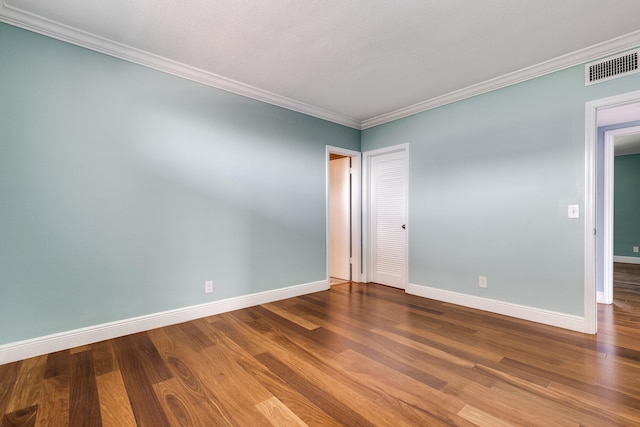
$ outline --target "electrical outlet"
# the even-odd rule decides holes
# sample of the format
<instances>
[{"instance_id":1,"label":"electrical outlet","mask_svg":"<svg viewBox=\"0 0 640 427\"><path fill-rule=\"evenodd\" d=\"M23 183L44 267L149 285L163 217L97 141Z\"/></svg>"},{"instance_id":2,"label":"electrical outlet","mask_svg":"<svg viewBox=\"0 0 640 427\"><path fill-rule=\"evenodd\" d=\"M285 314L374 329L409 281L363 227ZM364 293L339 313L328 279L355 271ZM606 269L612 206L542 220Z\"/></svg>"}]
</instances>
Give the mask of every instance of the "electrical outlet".
<instances>
[{"instance_id":1,"label":"electrical outlet","mask_svg":"<svg viewBox=\"0 0 640 427\"><path fill-rule=\"evenodd\" d=\"M479 287L482 288L487 288L487 277L485 276L479 276Z\"/></svg>"},{"instance_id":2,"label":"electrical outlet","mask_svg":"<svg viewBox=\"0 0 640 427\"><path fill-rule=\"evenodd\" d=\"M640 252L640 247L638 246L634 246L633 248L633 252L636 253Z\"/></svg>"},{"instance_id":3,"label":"electrical outlet","mask_svg":"<svg viewBox=\"0 0 640 427\"><path fill-rule=\"evenodd\" d=\"M205 293L212 293L213 291L213 281L209 280L207 281L205 281Z\"/></svg>"}]
</instances>

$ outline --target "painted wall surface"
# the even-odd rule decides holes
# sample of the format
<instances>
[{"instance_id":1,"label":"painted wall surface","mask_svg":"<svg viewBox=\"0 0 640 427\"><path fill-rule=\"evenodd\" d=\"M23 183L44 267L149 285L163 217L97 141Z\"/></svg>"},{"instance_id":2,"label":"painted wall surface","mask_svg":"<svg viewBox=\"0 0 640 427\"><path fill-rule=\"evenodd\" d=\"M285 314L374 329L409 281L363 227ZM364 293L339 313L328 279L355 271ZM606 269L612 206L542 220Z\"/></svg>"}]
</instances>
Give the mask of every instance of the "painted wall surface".
<instances>
[{"instance_id":1,"label":"painted wall surface","mask_svg":"<svg viewBox=\"0 0 640 427\"><path fill-rule=\"evenodd\" d=\"M618 256L633 257L640 257L640 253L633 253L633 246L640 246L640 193L639 189L640 179L640 154L630 155L616 156L614 170L614 255Z\"/></svg>"},{"instance_id":2,"label":"painted wall surface","mask_svg":"<svg viewBox=\"0 0 640 427\"><path fill-rule=\"evenodd\" d=\"M0 23L0 262L0 344L212 301L326 279L325 145L360 150L359 131L234 95ZM204 280L214 281L214 294L204 294Z\"/></svg>"},{"instance_id":3,"label":"painted wall surface","mask_svg":"<svg viewBox=\"0 0 640 427\"><path fill-rule=\"evenodd\" d=\"M634 75L588 87L584 86L583 66L577 66L365 130L362 136L362 150L366 151L402 143L410 143L410 192L409 211L410 283L578 316L584 316L584 219L567 219L567 205L578 204L584 212L585 194L585 102L640 89L640 75ZM479 275L488 276L488 289L478 288Z\"/></svg>"}]
</instances>

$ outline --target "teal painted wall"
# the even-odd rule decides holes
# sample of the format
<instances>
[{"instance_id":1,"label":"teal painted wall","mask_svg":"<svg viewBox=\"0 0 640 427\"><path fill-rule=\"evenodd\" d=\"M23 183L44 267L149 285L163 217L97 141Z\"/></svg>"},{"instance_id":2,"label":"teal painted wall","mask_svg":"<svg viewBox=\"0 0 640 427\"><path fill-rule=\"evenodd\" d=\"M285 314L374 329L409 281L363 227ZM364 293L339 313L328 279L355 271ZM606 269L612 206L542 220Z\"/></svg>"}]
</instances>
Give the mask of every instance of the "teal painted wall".
<instances>
[{"instance_id":1,"label":"teal painted wall","mask_svg":"<svg viewBox=\"0 0 640 427\"><path fill-rule=\"evenodd\" d=\"M221 91L0 23L0 231L0 344L212 301L326 279L325 216L325 145L360 150L359 131ZM214 280L214 294L203 294L206 279Z\"/></svg>"},{"instance_id":2,"label":"teal painted wall","mask_svg":"<svg viewBox=\"0 0 640 427\"><path fill-rule=\"evenodd\" d=\"M585 102L640 89L640 75L634 75L588 87L584 87L583 66L578 66L365 130L362 135L362 150L366 151L402 143L410 143L410 186L409 219L410 283L578 316L584 315L584 220L567 219L567 204L578 204L584 213L585 192ZM488 289L478 288L478 275L488 276Z\"/></svg>"},{"instance_id":3,"label":"teal painted wall","mask_svg":"<svg viewBox=\"0 0 640 427\"><path fill-rule=\"evenodd\" d=\"M640 253L633 253L633 246L640 246L640 154L631 155L616 156L614 168L614 255L618 256L633 257L640 257Z\"/></svg>"}]
</instances>

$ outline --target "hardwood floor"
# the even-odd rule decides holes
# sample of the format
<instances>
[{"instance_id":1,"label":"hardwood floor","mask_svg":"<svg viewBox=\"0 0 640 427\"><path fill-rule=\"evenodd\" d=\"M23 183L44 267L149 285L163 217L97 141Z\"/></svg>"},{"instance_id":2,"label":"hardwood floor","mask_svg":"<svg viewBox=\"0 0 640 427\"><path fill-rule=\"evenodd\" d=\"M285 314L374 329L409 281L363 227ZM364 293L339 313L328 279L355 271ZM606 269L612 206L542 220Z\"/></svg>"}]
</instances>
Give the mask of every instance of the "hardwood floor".
<instances>
[{"instance_id":1,"label":"hardwood floor","mask_svg":"<svg viewBox=\"0 0 640 427\"><path fill-rule=\"evenodd\" d=\"M0 418L2 426L316 426L437 426L441 425L480 426L640 426L640 266L616 266L615 305L599 307L600 333L595 337L416 297L399 290L372 284L340 284L326 291L145 332L0 366Z\"/></svg>"},{"instance_id":2,"label":"hardwood floor","mask_svg":"<svg viewBox=\"0 0 640 427\"><path fill-rule=\"evenodd\" d=\"M614 263L614 298L618 304L636 303L640 304L640 265L636 264Z\"/></svg>"}]
</instances>

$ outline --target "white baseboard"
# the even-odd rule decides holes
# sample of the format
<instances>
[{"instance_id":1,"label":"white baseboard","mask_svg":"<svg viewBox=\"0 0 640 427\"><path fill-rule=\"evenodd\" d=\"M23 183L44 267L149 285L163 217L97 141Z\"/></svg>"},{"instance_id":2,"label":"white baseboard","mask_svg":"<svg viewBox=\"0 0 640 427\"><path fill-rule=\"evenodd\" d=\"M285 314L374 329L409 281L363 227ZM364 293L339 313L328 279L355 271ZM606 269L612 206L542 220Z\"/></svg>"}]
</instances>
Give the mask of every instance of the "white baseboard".
<instances>
[{"instance_id":1,"label":"white baseboard","mask_svg":"<svg viewBox=\"0 0 640 427\"><path fill-rule=\"evenodd\" d=\"M597 299L597 303L602 304L606 303L605 302L604 292L598 291L596 293Z\"/></svg>"},{"instance_id":2,"label":"white baseboard","mask_svg":"<svg viewBox=\"0 0 640 427\"><path fill-rule=\"evenodd\" d=\"M620 256L614 256L614 262L623 263L636 264L640 264L640 257Z\"/></svg>"},{"instance_id":3,"label":"white baseboard","mask_svg":"<svg viewBox=\"0 0 640 427\"><path fill-rule=\"evenodd\" d=\"M406 290L407 293L436 300L517 318L571 330L586 333L586 323L584 317L572 315L526 306L501 301L475 296L419 285L409 284Z\"/></svg>"},{"instance_id":4,"label":"white baseboard","mask_svg":"<svg viewBox=\"0 0 640 427\"><path fill-rule=\"evenodd\" d=\"M222 313L325 290L329 289L329 283L326 279L315 282L246 295L152 314L63 332L27 340L6 344L0 346L0 365L32 357L131 334Z\"/></svg>"}]
</instances>

